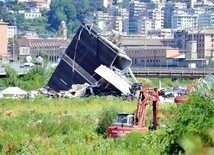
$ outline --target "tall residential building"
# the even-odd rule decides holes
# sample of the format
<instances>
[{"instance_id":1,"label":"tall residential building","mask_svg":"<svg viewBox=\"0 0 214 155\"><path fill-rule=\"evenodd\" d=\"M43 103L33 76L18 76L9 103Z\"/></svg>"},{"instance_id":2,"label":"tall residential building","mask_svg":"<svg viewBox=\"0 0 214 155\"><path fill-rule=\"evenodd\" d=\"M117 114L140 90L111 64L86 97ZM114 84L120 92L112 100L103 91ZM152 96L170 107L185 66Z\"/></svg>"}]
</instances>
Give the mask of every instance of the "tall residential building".
<instances>
[{"instance_id":1,"label":"tall residential building","mask_svg":"<svg viewBox=\"0 0 214 155\"><path fill-rule=\"evenodd\" d=\"M155 30L162 29L164 25L164 15L163 6L165 6L161 3L162 4L149 4L145 10L142 10L142 12L138 19L138 34L146 34L146 31L153 30Z\"/></svg>"},{"instance_id":2,"label":"tall residential building","mask_svg":"<svg viewBox=\"0 0 214 155\"><path fill-rule=\"evenodd\" d=\"M115 30L120 32L124 32L126 29L126 25L125 25L128 18L128 16L115 16L111 14L105 13L101 11L98 11L95 16L94 21L98 27L99 28L104 31L103 32L103 33L107 33L108 31Z\"/></svg>"},{"instance_id":3,"label":"tall residential building","mask_svg":"<svg viewBox=\"0 0 214 155\"><path fill-rule=\"evenodd\" d=\"M124 16L128 17L128 13L129 14L127 9L125 8L121 8L118 6L113 6L115 5L111 6L107 9L107 13L110 15L115 16Z\"/></svg>"},{"instance_id":4,"label":"tall residential building","mask_svg":"<svg viewBox=\"0 0 214 155\"><path fill-rule=\"evenodd\" d=\"M208 27L214 27L214 12L212 13L206 13L199 15L198 24L200 29L202 29Z\"/></svg>"},{"instance_id":5,"label":"tall residential building","mask_svg":"<svg viewBox=\"0 0 214 155\"><path fill-rule=\"evenodd\" d=\"M7 23L6 23L1 20L0 23L0 37L1 35L0 40L0 64L8 63L9 61L9 60L8 57L9 59L7 47L8 42L7 33L8 35Z\"/></svg>"},{"instance_id":6,"label":"tall residential building","mask_svg":"<svg viewBox=\"0 0 214 155\"><path fill-rule=\"evenodd\" d=\"M174 29L185 29L194 30L198 29L198 15L196 14L191 14L184 13L180 14L177 14L172 16L172 23L171 28Z\"/></svg>"},{"instance_id":7,"label":"tall residential building","mask_svg":"<svg viewBox=\"0 0 214 155\"><path fill-rule=\"evenodd\" d=\"M142 2L132 0L132 1L129 2L129 8L128 6L129 14L129 27L128 34L138 34L138 20L139 18L142 14L143 10L146 10L146 4Z\"/></svg>"},{"instance_id":8,"label":"tall residential building","mask_svg":"<svg viewBox=\"0 0 214 155\"><path fill-rule=\"evenodd\" d=\"M197 5L197 0L174 0L177 2L181 2L186 3L188 8L193 8L196 3ZM205 0L201 0L203 1Z\"/></svg>"},{"instance_id":9,"label":"tall residential building","mask_svg":"<svg viewBox=\"0 0 214 155\"><path fill-rule=\"evenodd\" d=\"M115 5L111 6L107 9L107 13L111 16L112 16L112 24L113 24L112 28L117 31L121 32L125 32L126 34L127 30L127 24L128 16L129 14L127 9L125 8L121 8L118 6L113 6Z\"/></svg>"},{"instance_id":10,"label":"tall residential building","mask_svg":"<svg viewBox=\"0 0 214 155\"><path fill-rule=\"evenodd\" d=\"M187 8L187 5L184 3L178 3L170 2L170 1L166 3L164 9L163 7L164 13L164 28L171 28L171 18L175 11L182 10Z\"/></svg>"},{"instance_id":11,"label":"tall residential building","mask_svg":"<svg viewBox=\"0 0 214 155\"><path fill-rule=\"evenodd\" d=\"M163 12L162 8L157 8L153 10L152 18L154 23L153 25L153 29L155 30L162 29L164 26L164 10Z\"/></svg>"},{"instance_id":12,"label":"tall residential building","mask_svg":"<svg viewBox=\"0 0 214 155\"><path fill-rule=\"evenodd\" d=\"M113 23L113 29L120 32L123 32L123 17L121 16L114 16L112 21Z\"/></svg>"},{"instance_id":13,"label":"tall residential building","mask_svg":"<svg viewBox=\"0 0 214 155\"><path fill-rule=\"evenodd\" d=\"M143 16L139 18L138 23L138 34L147 35L147 32L150 30L152 30L152 20L147 17L143 17Z\"/></svg>"}]
</instances>

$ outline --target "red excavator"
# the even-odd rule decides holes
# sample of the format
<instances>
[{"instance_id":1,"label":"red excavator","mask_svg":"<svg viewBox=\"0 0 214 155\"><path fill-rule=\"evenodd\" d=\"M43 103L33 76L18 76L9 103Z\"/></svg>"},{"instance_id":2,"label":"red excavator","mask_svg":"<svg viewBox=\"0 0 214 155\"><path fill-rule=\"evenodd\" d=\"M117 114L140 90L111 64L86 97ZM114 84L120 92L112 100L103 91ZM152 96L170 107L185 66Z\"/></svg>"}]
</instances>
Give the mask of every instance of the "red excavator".
<instances>
[{"instance_id":1,"label":"red excavator","mask_svg":"<svg viewBox=\"0 0 214 155\"><path fill-rule=\"evenodd\" d=\"M159 92L157 88L141 88L138 100L138 103L136 112L133 114L125 114L125 113L117 115L117 122L113 124L109 127L107 132L109 137L116 138L120 136L124 136L131 132L131 131L146 132L150 129L153 130L155 130L159 125L158 108ZM153 110L153 123L148 127L145 126L146 122L146 106L150 103L148 102L152 102Z\"/></svg>"},{"instance_id":2,"label":"red excavator","mask_svg":"<svg viewBox=\"0 0 214 155\"><path fill-rule=\"evenodd\" d=\"M188 98L188 94L189 96L195 86L198 84L198 79L197 79L193 81L187 88L185 92L185 95L183 96L176 96L174 99L174 103L179 104L186 102L187 102Z\"/></svg>"}]
</instances>

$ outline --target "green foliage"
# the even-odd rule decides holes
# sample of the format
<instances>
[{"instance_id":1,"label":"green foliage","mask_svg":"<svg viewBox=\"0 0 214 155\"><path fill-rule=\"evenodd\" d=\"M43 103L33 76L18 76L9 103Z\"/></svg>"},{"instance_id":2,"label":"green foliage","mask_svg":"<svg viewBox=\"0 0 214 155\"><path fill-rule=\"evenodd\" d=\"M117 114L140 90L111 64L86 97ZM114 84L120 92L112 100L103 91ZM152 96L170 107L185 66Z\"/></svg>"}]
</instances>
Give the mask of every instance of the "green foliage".
<instances>
[{"instance_id":1,"label":"green foliage","mask_svg":"<svg viewBox=\"0 0 214 155\"><path fill-rule=\"evenodd\" d=\"M17 86L18 85L18 81L17 74L15 70L9 66L5 66L5 68L6 76L8 80L7 81L7 85L10 86Z\"/></svg>"},{"instance_id":2,"label":"green foliage","mask_svg":"<svg viewBox=\"0 0 214 155\"><path fill-rule=\"evenodd\" d=\"M171 135L164 138L165 140L168 144L164 151L168 152L169 153L177 153L189 150L185 150L187 141L193 141L197 142L198 141L191 137L197 137L196 139L200 139L200 144L195 144L201 146L200 150L201 149L205 147L209 147L209 148L213 147L214 142L212 138L207 134L207 130L214 129L214 106L213 101L214 100L210 99L205 100L205 98L198 96L193 96L189 99L188 103L180 104L177 109L177 117L175 117L175 121L176 123L169 131L168 129L167 135Z\"/></svg>"},{"instance_id":3,"label":"green foliage","mask_svg":"<svg viewBox=\"0 0 214 155\"><path fill-rule=\"evenodd\" d=\"M176 79L174 80L170 78L163 78L161 79L162 81L162 87L167 87L182 86L187 86L193 81L190 79ZM158 78L138 78L137 81L138 79L139 83L142 83L144 87L158 87Z\"/></svg>"},{"instance_id":4,"label":"green foliage","mask_svg":"<svg viewBox=\"0 0 214 155\"><path fill-rule=\"evenodd\" d=\"M179 105L178 107L173 106L159 105L159 110L161 118L159 122L163 123L162 119L167 119L168 127L144 133L133 132L127 136L113 140L110 138L104 138L106 129L114 120L118 111L132 112L136 107L136 103L124 101L117 98L107 97L103 97L99 98L93 97L82 99L48 99L44 97L40 97L33 100L18 100L0 99L0 154L104 154L109 155L116 154L127 155L134 154L138 155L145 154L153 155L172 154L196 154L211 155L214 150L214 142L213 101L204 99L198 96L190 97L189 103ZM35 73L39 71L31 71ZM98 130L101 134L97 134Z\"/></svg>"},{"instance_id":5,"label":"green foliage","mask_svg":"<svg viewBox=\"0 0 214 155\"><path fill-rule=\"evenodd\" d=\"M56 30L58 30L59 26L62 21L66 21L64 22L69 23L73 21L77 18L77 14L76 9L71 3L69 0L53 0L50 6L50 11L48 13L48 22L50 23L50 27ZM68 29L73 29L70 27L68 27Z\"/></svg>"},{"instance_id":6,"label":"green foliage","mask_svg":"<svg viewBox=\"0 0 214 155\"><path fill-rule=\"evenodd\" d=\"M51 74L53 73L52 69L46 70L44 67L40 66L34 66L29 70L28 74L27 74L20 78L20 87L26 90L36 90L45 86L50 78Z\"/></svg>"},{"instance_id":7,"label":"green foliage","mask_svg":"<svg viewBox=\"0 0 214 155\"><path fill-rule=\"evenodd\" d=\"M99 121L97 129L96 128L97 133L101 134L105 137L107 137L107 130L109 126L113 123L114 123L116 116L119 111L119 108L112 104L113 105L106 105L103 109L103 110L100 115Z\"/></svg>"}]
</instances>

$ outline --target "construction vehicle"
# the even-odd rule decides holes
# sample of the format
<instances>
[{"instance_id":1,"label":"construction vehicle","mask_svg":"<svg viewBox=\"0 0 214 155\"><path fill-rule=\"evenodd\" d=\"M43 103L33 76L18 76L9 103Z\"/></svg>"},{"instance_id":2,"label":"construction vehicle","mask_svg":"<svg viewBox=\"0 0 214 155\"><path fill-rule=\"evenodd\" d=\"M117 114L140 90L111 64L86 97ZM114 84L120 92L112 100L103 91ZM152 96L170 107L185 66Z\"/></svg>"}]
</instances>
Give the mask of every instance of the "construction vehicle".
<instances>
[{"instance_id":1,"label":"construction vehicle","mask_svg":"<svg viewBox=\"0 0 214 155\"><path fill-rule=\"evenodd\" d=\"M198 80L194 80L187 88L185 92L185 95L183 96L176 96L174 99L174 103L179 104L183 103L188 101L188 97L191 93L194 88L198 83Z\"/></svg>"},{"instance_id":2,"label":"construction vehicle","mask_svg":"<svg viewBox=\"0 0 214 155\"><path fill-rule=\"evenodd\" d=\"M146 132L150 130L155 130L159 124L158 108L159 92L157 88L141 88L138 99L137 109L135 113L133 114L128 114L124 113L120 114L117 115L117 122L108 127L107 133L109 137L115 138L126 135L133 131L142 132ZM144 126L146 125L146 109L147 105L151 102L152 103L153 111L153 123L148 127Z\"/></svg>"}]
</instances>

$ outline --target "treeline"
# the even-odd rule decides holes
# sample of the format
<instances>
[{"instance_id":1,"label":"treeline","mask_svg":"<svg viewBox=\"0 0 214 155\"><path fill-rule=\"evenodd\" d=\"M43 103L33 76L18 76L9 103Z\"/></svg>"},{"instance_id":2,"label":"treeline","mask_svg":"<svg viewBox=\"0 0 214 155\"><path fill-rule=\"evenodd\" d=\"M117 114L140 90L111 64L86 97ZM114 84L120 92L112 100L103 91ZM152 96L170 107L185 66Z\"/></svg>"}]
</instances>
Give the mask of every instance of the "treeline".
<instances>
[{"instance_id":1,"label":"treeline","mask_svg":"<svg viewBox=\"0 0 214 155\"><path fill-rule=\"evenodd\" d=\"M25 2L19 4L17 0L6 4L4 2L0 1L0 19L3 19L3 21L9 23L9 25L17 25L19 29L28 30L33 30L40 34L55 34L58 29L61 22L61 21L65 21L67 25L68 30L68 34L70 34L75 33L80 24L89 12L92 12L101 10L105 10L103 6L90 6L89 4L89 0L82 0L81 2L81 6L80 8L76 8L73 4L71 0L54 0L52 1L50 6L50 10L41 10L42 15L43 16L32 20L30 19L24 19L24 16L18 13L21 10L29 11L30 9L29 3ZM10 11L13 10L13 13Z\"/></svg>"},{"instance_id":2,"label":"treeline","mask_svg":"<svg viewBox=\"0 0 214 155\"><path fill-rule=\"evenodd\" d=\"M44 87L48 82L54 70L53 68L47 68L40 66L33 66L26 75L20 76L18 76L15 70L9 66L5 66L6 76L7 77L1 78L0 79L0 89L2 89L6 88L10 86L14 87L16 86L28 91L33 90L37 90L40 88Z\"/></svg>"}]
</instances>

